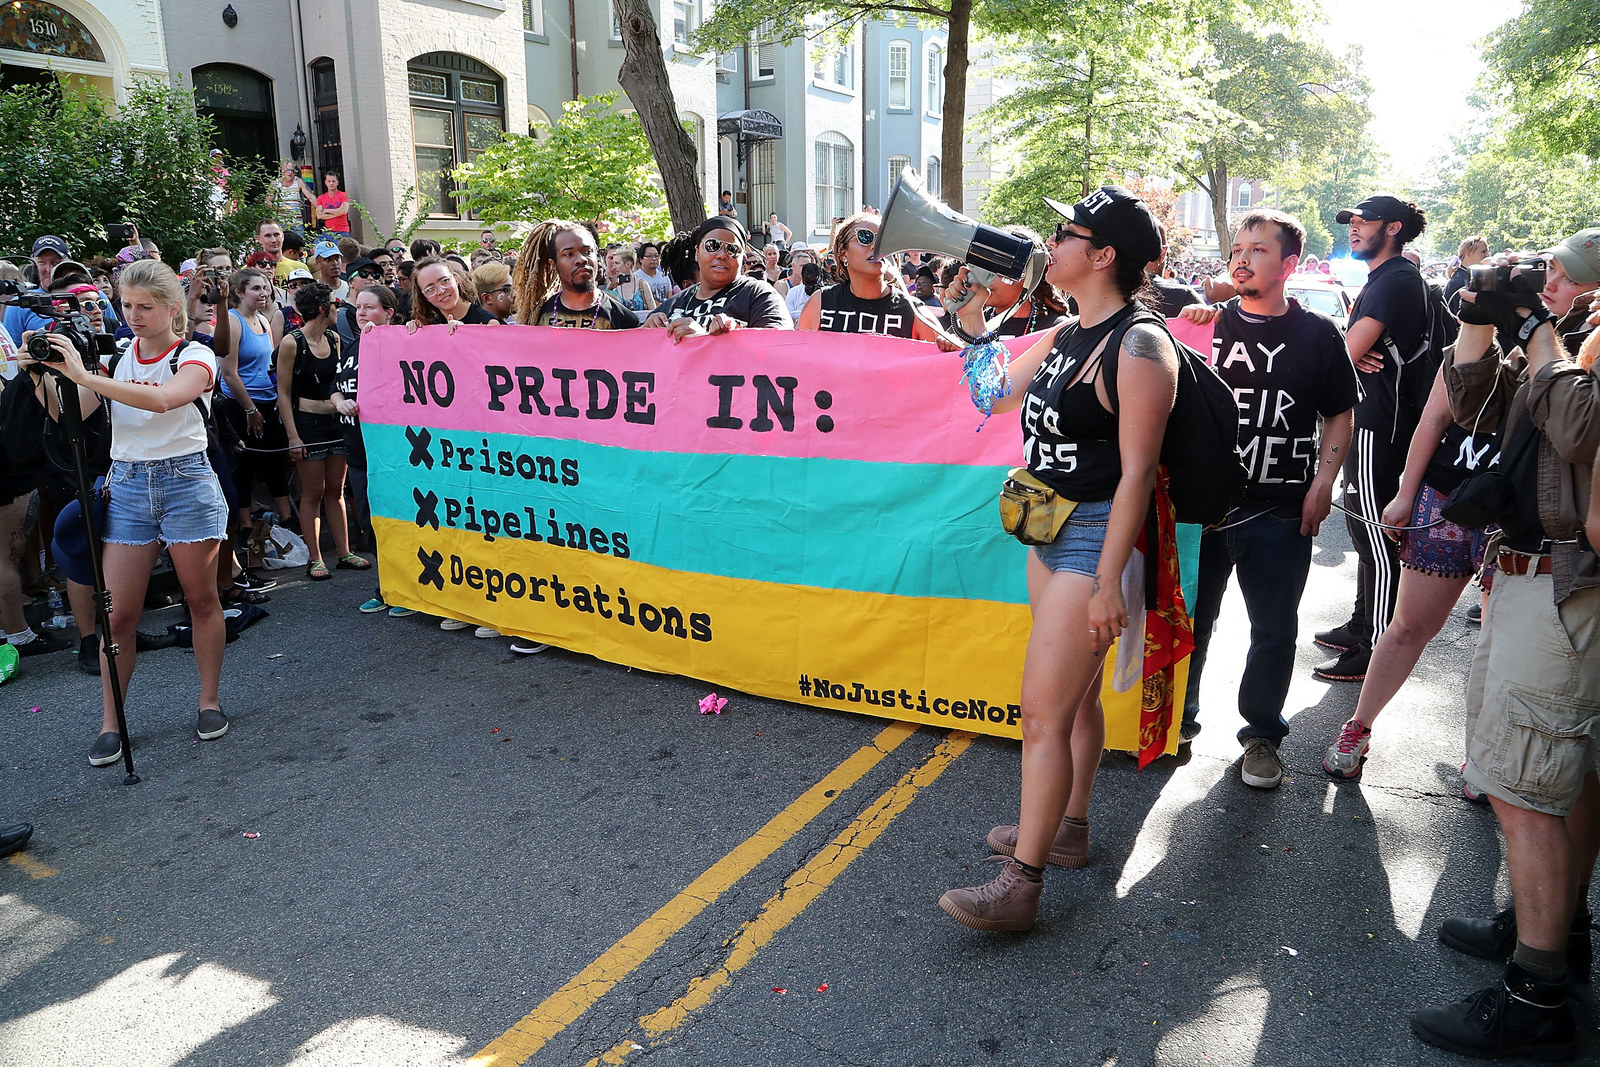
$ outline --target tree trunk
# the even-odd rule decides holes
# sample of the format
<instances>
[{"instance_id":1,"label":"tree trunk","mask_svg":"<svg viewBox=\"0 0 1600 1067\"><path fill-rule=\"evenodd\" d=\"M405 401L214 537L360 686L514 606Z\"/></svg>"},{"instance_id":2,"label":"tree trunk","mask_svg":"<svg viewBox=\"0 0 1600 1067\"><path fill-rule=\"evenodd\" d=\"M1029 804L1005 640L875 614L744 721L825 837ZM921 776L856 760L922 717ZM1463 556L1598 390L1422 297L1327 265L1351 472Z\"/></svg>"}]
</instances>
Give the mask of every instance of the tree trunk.
<instances>
[{"instance_id":1,"label":"tree trunk","mask_svg":"<svg viewBox=\"0 0 1600 1067\"><path fill-rule=\"evenodd\" d=\"M662 177L669 211L675 231L688 232L706 218L706 207L696 174L697 148L681 124L670 83L658 29L648 0L612 0L620 21L626 56L617 78L638 114Z\"/></svg>"},{"instance_id":2,"label":"tree trunk","mask_svg":"<svg viewBox=\"0 0 1600 1067\"><path fill-rule=\"evenodd\" d=\"M1085 198L1089 195L1094 177L1093 158L1093 124L1095 89L1096 55L1091 52L1086 83L1086 105L1084 109L1084 154L1080 197Z\"/></svg>"},{"instance_id":3,"label":"tree trunk","mask_svg":"<svg viewBox=\"0 0 1600 1067\"><path fill-rule=\"evenodd\" d=\"M1226 163L1219 161L1211 166L1208 171L1209 188L1207 190L1211 203L1218 242L1219 254L1224 259L1228 258L1231 248L1232 233L1229 224L1229 177Z\"/></svg>"},{"instance_id":4,"label":"tree trunk","mask_svg":"<svg viewBox=\"0 0 1600 1067\"><path fill-rule=\"evenodd\" d=\"M964 128L967 87L972 0L951 0L947 29L947 42L941 139L941 164L942 184L940 195L946 204L958 211L964 211Z\"/></svg>"}]
</instances>

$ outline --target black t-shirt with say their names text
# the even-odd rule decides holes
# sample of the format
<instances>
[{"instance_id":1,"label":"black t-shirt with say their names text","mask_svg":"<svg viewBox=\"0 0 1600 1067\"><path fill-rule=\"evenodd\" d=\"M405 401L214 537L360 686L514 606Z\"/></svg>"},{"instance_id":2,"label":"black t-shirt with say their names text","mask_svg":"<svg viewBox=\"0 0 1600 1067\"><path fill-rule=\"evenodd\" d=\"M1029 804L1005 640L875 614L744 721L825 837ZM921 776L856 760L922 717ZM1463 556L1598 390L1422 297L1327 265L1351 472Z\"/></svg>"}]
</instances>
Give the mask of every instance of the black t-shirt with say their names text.
<instances>
[{"instance_id":1,"label":"black t-shirt with say their names text","mask_svg":"<svg viewBox=\"0 0 1600 1067\"><path fill-rule=\"evenodd\" d=\"M1316 471L1319 419L1348 412L1357 402L1357 380L1340 331L1333 320L1290 299L1287 313L1269 318L1243 313L1236 298L1223 305L1213 333L1213 364L1233 392L1239 415L1239 451L1247 472L1244 499L1281 502L1302 500Z\"/></svg>"}]
</instances>

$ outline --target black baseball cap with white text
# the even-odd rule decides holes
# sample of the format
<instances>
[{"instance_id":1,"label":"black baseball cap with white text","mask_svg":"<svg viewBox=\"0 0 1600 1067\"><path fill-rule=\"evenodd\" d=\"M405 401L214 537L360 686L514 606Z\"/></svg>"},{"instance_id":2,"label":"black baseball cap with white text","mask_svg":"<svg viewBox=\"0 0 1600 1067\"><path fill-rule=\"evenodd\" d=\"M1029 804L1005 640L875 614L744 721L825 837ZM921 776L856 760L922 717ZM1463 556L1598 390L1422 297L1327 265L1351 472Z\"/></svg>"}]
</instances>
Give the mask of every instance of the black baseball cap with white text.
<instances>
[{"instance_id":1,"label":"black baseball cap with white text","mask_svg":"<svg viewBox=\"0 0 1600 1067\"><path fill-rule=\"evenodd\" d=\"M1353 209L1342 210L1337 213L1336 220L1338 224L1347 225L1354 219L1359 218L1363 221L1408 222L1412 221L1416 215L1415 209L1395 196L1379 195L1366 198Z\"/></svg>"},{"instance_id":2,"label":"black baseball cap with white text","mask_svg":"<svg viewBox=\"0 0 1600 1067\"><path fill-rule=\"evenodd\" d=\"M1106 186L1091 193L1071 206L1047 197L1043 198L1046 204L1069 221L1088 229L1098 240L1142 265L1154 260L1161 254L1162 242L1159 224L1144 201L1126 189L1118 186Z\"/></svg>"}]
</instances>

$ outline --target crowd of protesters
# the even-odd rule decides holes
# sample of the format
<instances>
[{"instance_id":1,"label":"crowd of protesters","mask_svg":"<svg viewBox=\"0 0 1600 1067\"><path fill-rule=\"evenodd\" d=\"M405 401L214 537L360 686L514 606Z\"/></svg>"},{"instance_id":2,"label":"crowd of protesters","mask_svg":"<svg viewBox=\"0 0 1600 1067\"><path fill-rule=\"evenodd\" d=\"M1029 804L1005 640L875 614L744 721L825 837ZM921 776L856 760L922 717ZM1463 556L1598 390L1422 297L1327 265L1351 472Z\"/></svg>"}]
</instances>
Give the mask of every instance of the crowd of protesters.
<instances>
[{"instance_id":1,"label":"crowd of protesters","mask_svg":"<svg viewBox=\"0 0 1600 1067\"><path fill-rule=\"evenodd\" d=\"M1242 782L1275 789L1312 540L1339 500L1360 562L1351 619L1314 639L1338 655L1317 677L1363 684L1355 713L1328 746L1323 768L1337 780L1357 777L1371 752L1372 728L1472 580L1480 583L1482 635L1466 688L1465 797L1490 803L1505 833L1515 906L1493 919L1448 919L1440 938L1462 951L1507 963L1503 981L1460 1003L1418 1011L1412 1025L1423 1040L1469 1054L1571 1056L1578 1046L1566 983L1590 971L1589 885L1600 843L1600 568L1591 539L1600 531L1600 502L1592 492L1600 418L1594 363L1600 351L1600 229L1584 229L1551 248L1489 261L1513 275L1535 259L1545 270L1543 287L1468 284L1468 269L1489 260L1486 242L1464 241L1447 287L1429 286L1408 247L1427 227L1424 212L1398 197L1375 195L1337 215L1369 274L1345 326L1285 295L1293 275L1328 271L1304 252L1305 228L1287 213L1261 208L1241 217L1227 260L1168 259L1164 231L1138 196L1110 186L1066 206L1052 235L1008 227L1048 255L1037 282L975 274L947 255L876 255L880 216L867 210L837 221L825 246L799 241L773 215L757 241L726 209L665 243L613 241L595 224L546 219L505 250L490 229L462 255L425 238L363 246L350 236L350 202L331 173L318 197L287 167L269 196L311 229L265 221L241 263L228 248L199 249L174 272L136 229L115 256L81 260L61 237L38 236L24 270L0 264L0 277L82 307L94 330L116 339L116 354L88 359L36 308L8 305L0 338L7 382L1 403L0 624L22 657L73 648L71 637L32 630L23 607L48 584L51 548L76 628L78 665L105 680L105 717L89 758L99 766L120 758L110 665L99 646L88 580L58 523L76 484L53 439L63 397L84 418L111 495L102 530L118 681L126 692L137 654L172 638L137 631L147 584L164 548L184 594L200 678L197 736L218 738L228 729L218 690L228 608L262 603L275 583L252 568L251 535L276 522L304 537L309 582L373 566L358 392L361 339L375 325L664 329L674 341L754 329L863 333L922 341L951 354L992 338L1022 338L996 410L1020 409L1027 473L1051 499L1071 504L1025 562L1033 628L1023 669L1021 817L986 837L1005 862L994 882L946 892L939 905L975 930L1029 930L1038 918L1045 867L1088 863L1092 788L1106 729L1098 698L1106 652L1130 623L1121 580L1131 554L1170 506L1160 451L1184 365L1169 324L1177 318L1212 326L1211 366L1238 402L1242 486L1226 519L1202 533L1196 603L1177 609L1196 644L1179 729L1185 743L1201 729L1201 681L1222 597L1236 578L1250 617L1249 653L1236 696ZM42 334L71 390L56 391L25 345ZM1512 488L1474 518L1468 506L1491 468ZM358 610L409 616L378 592ZM547 646L513 638L512 652L535 653Z\"/></svg>"}]
</instances>

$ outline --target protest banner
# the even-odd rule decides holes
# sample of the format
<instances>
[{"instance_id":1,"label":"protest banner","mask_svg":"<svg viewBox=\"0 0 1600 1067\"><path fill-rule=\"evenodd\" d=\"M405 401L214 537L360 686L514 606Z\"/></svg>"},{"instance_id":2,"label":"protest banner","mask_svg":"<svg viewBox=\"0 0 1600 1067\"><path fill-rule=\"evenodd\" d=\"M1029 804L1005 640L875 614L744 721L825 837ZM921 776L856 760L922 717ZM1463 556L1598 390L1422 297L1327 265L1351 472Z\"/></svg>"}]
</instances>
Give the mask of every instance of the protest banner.
<instances>
[{"instance_id":1,"label":"protest banner","mask_svg":"<svg viewBox=\"0 0 1600 1067\"><path fill-rule=\"evenodd\" d=\"M1018 737L1020 674L1029 625L1022 546L999 529L995 497L1007 469L1021 460L1021 436L1016 413L982 422L960 381L960 358L924 343L861 335L750 330L674 343L664 330L588 331L539 327L425 327L412 334L396 327L376 329L362 339L359 394L383 594L392 603L484 625L611 661L802 704ZM1116 694L1107 685L1108 746L1139 750L1139 689Z\"/></svg>"}]
</instances>

